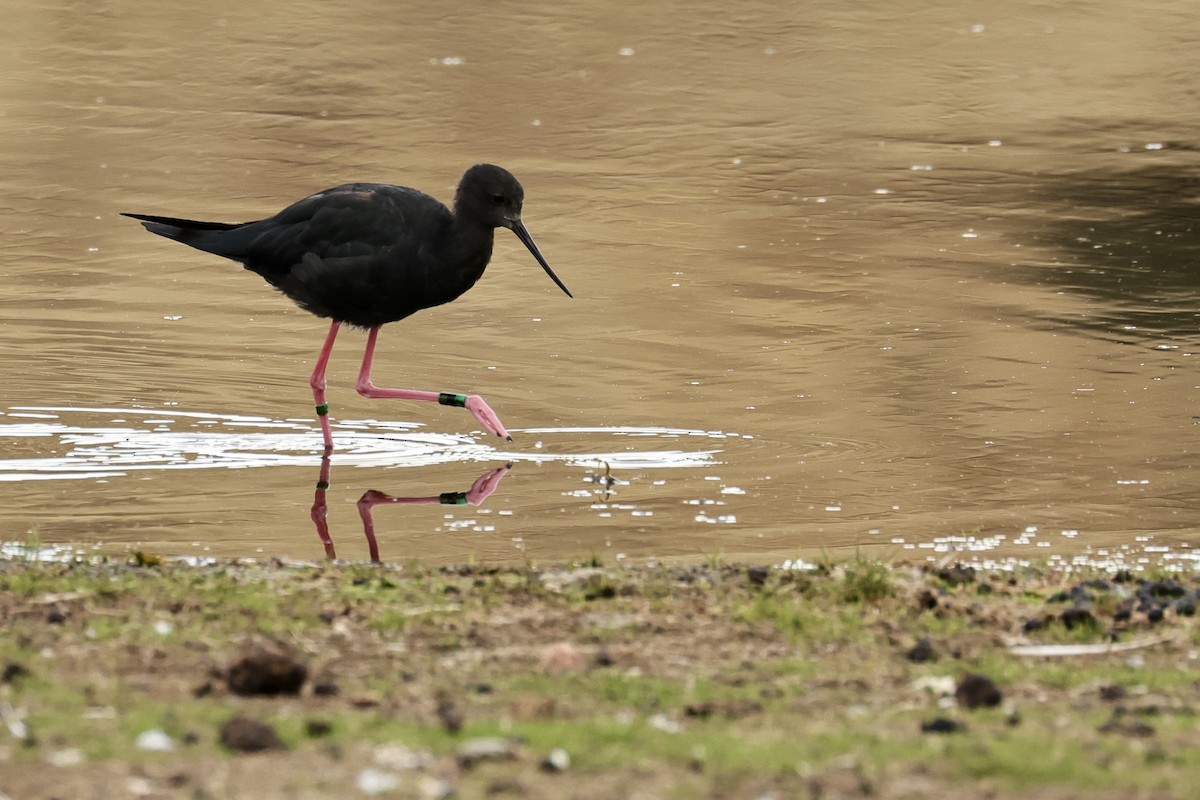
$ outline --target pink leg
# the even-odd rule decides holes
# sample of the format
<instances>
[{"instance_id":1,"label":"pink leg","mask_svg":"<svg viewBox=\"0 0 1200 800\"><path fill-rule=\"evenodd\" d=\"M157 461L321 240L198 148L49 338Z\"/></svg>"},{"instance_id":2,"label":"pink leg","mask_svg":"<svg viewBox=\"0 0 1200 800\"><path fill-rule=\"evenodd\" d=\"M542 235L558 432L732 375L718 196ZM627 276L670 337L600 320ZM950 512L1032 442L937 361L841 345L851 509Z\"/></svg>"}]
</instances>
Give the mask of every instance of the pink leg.
<instances>
[{"instance_id":1,"label":"pink leg","mask_svg":"<svg viewBox=\"0 0 1200 800\"><path fill-rule=\"evenodd\" d=\"M466 395L454 393L400 389L378 388L371 381L371 368L379 327L369 329L367 343L363 361L356 387L359 394L369 398L385 398L429 401L451 406L466 407L487 432L512 440L497 416L479 395ZM332 345L332 334L327 346Z\"/></svg>"},{"instance_id":2,"label":"pink leg","mask_svg":"<svg viewBox=\"0 0 1200 800\"><path fill-rule=\"evenodd\" d=\"M325 449L327 453L333 450L333 444L328 416L328 406L325 395L326 383L325 373L341 322L333 321L310 377L310 383L316 405L316 412L321 426Z\"/></svg>"},{"instance_id":3,"label":"pink leg","mask_svg":"<svg viewBox=\"0 0 1200 800\"><path fill-rule=\"evenodd\" d=\"M314 496L314 503L311 510L311 517L317 529L318 535L323 545L327 558L336 560L336 554L333 542L330 535L327 518L328 510L326 495L330 482L330 460L328 454L322 457L320 473Z\"/></svg>"},{"instance_id":4,"label":"pink leg","mask_svg":"<svg viewBox=\"0 0 1200 800\"><path fill-rule=\"evenodd\" d=\"M436 496L414 497L394 497L375 490L369 490L362 495L357 504L372 561L378 561L378 552L371 510L374 506L382 504L416 504L469 505L478 506L496 490L501 480L513 468L510 463L485 473L475 480L471 488L466 492L448 492Z\"/></svg>"}]
</instances>

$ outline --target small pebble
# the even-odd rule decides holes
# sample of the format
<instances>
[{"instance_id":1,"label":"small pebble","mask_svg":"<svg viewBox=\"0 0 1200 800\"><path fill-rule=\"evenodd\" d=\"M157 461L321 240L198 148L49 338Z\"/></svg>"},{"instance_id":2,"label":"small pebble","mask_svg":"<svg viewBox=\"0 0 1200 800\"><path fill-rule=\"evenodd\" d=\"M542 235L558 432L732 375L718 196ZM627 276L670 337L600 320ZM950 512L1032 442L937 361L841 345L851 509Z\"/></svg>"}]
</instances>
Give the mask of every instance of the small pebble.
<instances>
[{"instance_id":1,"label":"small pebble","mask_svg":"<svg viewBox=\"0 0 1200 800\"><path fill-rule=\"evenodd\" d=\"M261 695L298 694L307 676L307 668L295 656L283 649L268 649L264 647L253 647L229 668L227 678L229 689L238 695Z\"/></svg>"},{"instance_id":2,"label":"small pebble","mask_svg":"<svg viewBox=\"0 0 1200 800\"><path fill-rule=\"evenodd\" d=\"M172 752L175 748L175 743L172 738L163 731L159 729L149 729L139 734L135 741L135 745L138 749L155 752Z\"/></svg>"},{"instance_id":3,"label":"small pebble","mask_svg":"<svg viewBox=\"0 0 1200 800\"><path fill-rule=\"evenodd\" d=\"M373 767L368 767L360 772L356 780L357 789L366 795L376 795L394 791L399 788L401 784L400 777L396 774L377 769Z\"/></svg>"},{"instance_id":4,"label":"small pebble","mask_svg":"<svg viewBox=\"0 0 1200 800\"><path fill-rule=\"evenodd\" d=\"M220 742L229 750L239 752L259 752L272 749L282 749L284 745L272 727L264 723L241 717L234 717L221 726L219 733Z\"/></svg>"},{"instance_id":5,"label":"small pebble","mask_svg":"<svg viewBox=\"0 0 1200 800\"><path fill-rule=\"evenodd\" d=\"M562 748L554 748L541 763L541 769L544 771L557 773L566 771L570 765L570 757L568 752Z\"/></svg>"},{"instance_id":6,"label":"small pebble","mask_svg":"<svg viewBox=\"0 0 1200 800\"><path fill-rule=\"evenodd\" d=\"M934 719L922 722L920 730L924 733L940 733L942 734L964 732L965 726L952 719L944 717L939 717Z\"/></svg>"},{"instance_id":7,"label":"small pebble","mask_svg":"<svg viewBox=\"0 0 1200 800\"><path fill-rule=\"evenodd\" d=\"M995 683L989 678L980 674L968 673L961 678L955 691L955 697L959 704L968 709L974 709L982 707L996 707L1002 702L1002 693Z\"/></svg>"},{"instance_id":8,"label":"small pebble","mask_svg":"<svg viewBox=\"0 0 1200 800\"><path fill-rule=\"evenodd\" d=\"M77 766L84 763L86 759L82 750L78 748L64 748L64 749L52 751L45 756L45 762L51 766L61 768Z\"/></svg>"},{"instance_id":9,"label":"small pebble","mask_svg":"<svg viewBox=\"0 0 1200 800\"><path fill-rule=\"evenodd\" d=\"M551 675L572 672L581 672L588 666L583 656L575 646L565 641L550 645L543 649L539 659L539 669L543 672Z\"/></svg>"},{"instance_id":10,"label":"small pebble","mask_svg":"<svg viewBox=\"0 0 1200 800\"><path fill-rule=\"evenodd\" d=\"M470 768L483 761L502 761L516 758L516 754L513 744L510 740L500 737L482 737L464 742L456 752L456 757L460 766L464 768Z\"/></svg>"},{"instance_id":11,"label":"small pebble","mask_svg":"<svg viewBox=\"0 0 1200 800\"><path fill-rule=\"evenodd\" d=\"M914 647L909 650L906 654L906 658L913 663L923 663L935 660L937 656L931 641L926 637L919 640Z\"/></svg>"}]
</instances>

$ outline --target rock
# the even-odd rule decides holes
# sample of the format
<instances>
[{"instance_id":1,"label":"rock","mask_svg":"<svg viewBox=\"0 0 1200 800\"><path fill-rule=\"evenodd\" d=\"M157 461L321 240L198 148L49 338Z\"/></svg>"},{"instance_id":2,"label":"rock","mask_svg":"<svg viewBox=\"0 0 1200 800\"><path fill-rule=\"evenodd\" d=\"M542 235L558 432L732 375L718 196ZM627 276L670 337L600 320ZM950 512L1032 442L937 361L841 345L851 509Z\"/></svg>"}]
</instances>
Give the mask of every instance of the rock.
<instances>
[{"instance_id":1,"label":"rock","mask_svg":"<svg viewBox=\"0 0 1200 800\"><path fill-rule=\"evenodd\" d=\"M540 764L540 768L546 772L556 773L566 771L570 765L570 757L568 752L562 748L554 748Z\"/></svg>"},{"instance_id":2,"label":"rock","mask_svg":"<svg viewBox=\"0 0 1200 800\"><path fill-rule=\"evenodd\" d=\"M84 753L80 748L65 748L48 752L44 757L47 764L51 766L60 768L73 767L83 764L86 760Z\"/></svg>"},{"instance_id":3,"label":"rock","mask_svg":"<svg viewBox=\"0 0 1200 800\"><path fill-rule=\"evenodd\" d=\"M918 609L927 611L937 608L939 601L938 594L928 588L924 588L917 593L915 600Z\"/></svg>"},{"instance_id":4,"label":"rock","mask_svg":"<svg viewBox=\"0 0 1200 800\"><path fill-rule=\"evenodd\" d=\"M582 672L586 667L586 661L583 656L574 645L565 642L550 645L543 649L539 659L539 669L548 674L560 674L570 672Z\"/></svg>"},{"instance_id":5,"label":"rock","mask_svg":"<svg viewBox=\"0 0 1200 800\"><path fill-rule=\"evenodd\" d=\"M608 574L607 570L595 567L586 567L577 569L550 571L545 573L540 576L541 585L551 592L561 593L569 589L585 585L598 580L607 578Z\"/></svg>"},{"instance_id":6,"label":"rock","mask_svg":"<svg viewBox=\"0 0 1200 800\"><path fill-rule=\"evenodd\" d=\"M747 578L751 586L755 587L759 587L763 586L769 577L770 571L768 567L764 566L750 566L747 571Z\"/></svg>"},{"instance_id":7,"label":"rock","mask_svg":"<svg viewBox=\"0 0 1200 800\"><path fill-rule=\"evenodd\" d=\"M313 738L318 738L326 736L332 733L333 727L331 723L326 720L316 719L311 719L306 721L305 726L305 732L308 737Z\"/></svg>"},{"instance_id":8,"label":"rock","mask_svg":"<svg viewBox=\"0 0 1200 800\"><path fill-rule=\"evenodd\" d=\"M452 695L444 689L438 689L435 693L436 706L435 713L447 732L455 736L460 732L464 723L465 715L455 701Z\"/></svg>"},{"instance_id":9,"label":"rock","mask_svg":"<svg viewBox=\"0 0 1200 800\"><path fill-rule=\"evenodd\" d=\"M1123 709L1117 708L1110 719L1098 728L1099 732L1142 738L1152 736L1156 733L1154 727L1143 721L1126 714Z\"/></svg>"},{"instance_id":10,"label":"rock","mask_svg":"<svg viewBox=\"0 0 1200 800\"><path fill-rule=\"evenodd\" d=\"M413 750L400 743L385 743L374 748L373 757L374 762L380 766L400 771L409 771L421 769L430 766L437 760L433 753Z\"/></svg>"},{"instance_id":11,"label":"rock","mask_svg":"<svg viewBox=\"0 0 1200 800\"><path fill-rule=\"evenodd\" d=\"M988 677L974 673L968 673L960 679L955 691L955 697L959 704L965 708L972 709L998 706L1002 700L1002 693L995 683Z\"/></svg>"},{"instance_id":12,"label":"rock","mask_svg":"<svg viewBox=\"0 0 1200 800\"><path fill-rule=\"evenodd\" d=\"M460 766L465 769L469 769L484 761L503 761L515 759L517 755L514 743L508 739L500 737L482 737L465 741L456 752L456 758Z\"/></svg>"},{"instance_id":13,"label":"rock","mask_svg":"<svg viewBox=\"0 0 1200 800\"><path fill-rule=\"evenodd\" d=\"M338 695L340 690L337 684L330 681L323 681L313 684L313 693L315 696L330 697Z\"/></svg>"},{"instance_id":14,"label":"rock","mask_svg":"<svg viewBox=\"0 0 1200 800\"><path fill-rule=\"evenodd\" d=\"M943 734L965 732L965 725L949 718L943 717L939 717L921 723L921 732L926 733L938 733Z\"/></svg>"},{"instance_id":15,"label":"rock","mask_svg":"<svg viewBox=\"0 0 1200 800\"><path fill-rule=\"evenodd\" d=\"M20 679L30 676L31 674L30 670L22 664L18 662L9 662L6 663L0 676L0 684L10 684L15 682Z\"/></svg>"},{"instance_id":16,"label":"rock","mask_svg":"<svg viewBox=\"0 0 1200 800\"><path fill-rule=\"evenodd\" d=\"M400 787L401 781L398 775L371 767L367 767L359 773L356 779L356 786L361 793L368 795L377 795L394 791Z\"/></svg>"},{"instance_id":17,"label":"rock","mask_svg":"<svg viewBox=\"0 0 1200 800\"><path fill-rule=\"evenodd\" d=\"M175 748L175 743L171 737L163 731L159 729L149 729L139 734L136 738L135 743L135 747L141 750L156 752L172 752Z\"/></svg>"},{"instance_id":18,"label":"rock","mask_svg":"<svg viewBox=\"0 0 1200 800\"><path fill-rule=\"evenodd\" d=\"M307 667L291 653L282 648L270 649L258 645L246 653L228 669L227 680L230 690L239 695L263 695L298 694L307 676Z\"/></svg>"},{"instance_id":19,"label":"rock","mask_svg":"<svg viewBox=\"0 0 1200 800\"><path fill-rule=\"evenodd\" d=\"M682 733L683 727L679 722L662 713L658 713L650 717L647 721L650 726L669 734L677 734Z\"/></svg>"},{"instance_id":20,"label":"rock","mask_svg":"<svg viewBox=\"0 0 1200 800\"><path fill-rule=\"evenodd\" d=\"M936 576L948 584L957 586L971 583L975 580L976 570L972 567L967 566L960 564L956 564L951 566L940 569L936 572Z\"/></svg>"},{"instance_id":21,"label":"rock","mask_svg":"<svg viewBox=\"0 0 1200 800\"><path fill-rule=\"evenodd\" d=\"M417 781L418 795L423 800L444 800L456 796L455 788L448 782L430 775L421 775Z\"/></svg>"},{"instance_id":22,"label":"rock","mask_svg":"<svg viewBox=\"0 0 1200 800\"><path fill-rule=\"evenodd\" d=\"M265 723L242 717L234 717L221 726L219 733L220 743L230 750L237 752L258 752L274 749L283 749L284 745L273 728Z\"/></svg>"},{"instance_id":23,"label":"rock","mask_svg":"<svg viewBox=\"0 0 1200 800\"><path fill-rule=\"evenodd\" d=\"M1080 603L1064 610L1060 616L1060 620L1068 630L1078 627L1093 627L1099 624L1089 607Z\"/></svg>"},{"instance_id":24,"label":"rock","mask_svg":"<svg viewBox=\"0 0 1200 800\"><path fill-rule=\"evenodd\" d=\"M923 663L936 660L937 656L931 641L926 636L917 642L906 654L906 658L911 662L916 663Z\"/></svg>"}]
</instances>

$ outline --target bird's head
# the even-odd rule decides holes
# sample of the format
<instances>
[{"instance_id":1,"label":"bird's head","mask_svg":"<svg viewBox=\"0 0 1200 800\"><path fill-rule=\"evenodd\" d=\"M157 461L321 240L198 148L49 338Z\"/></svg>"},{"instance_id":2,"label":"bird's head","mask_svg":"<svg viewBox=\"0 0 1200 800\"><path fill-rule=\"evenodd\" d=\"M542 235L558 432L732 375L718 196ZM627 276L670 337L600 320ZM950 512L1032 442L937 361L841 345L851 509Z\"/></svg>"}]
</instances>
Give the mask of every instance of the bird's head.
<instances>
[{"instance_id":1,"label":"bird's head","mask_svg":"<svg viewBox=\"0 0 1200 800\"><path fill-rule=\"evenodd\" d=\"M514 176L505 169L489 164L479 164L468 169L460 181L455 198L454 214L460 223L476 223L491 228L503 227L512 230L556 284L570 297L571 293L564 284L555 274L540 252L521 220L524 192L523 188Z\"/></svg>"}]
</instances>

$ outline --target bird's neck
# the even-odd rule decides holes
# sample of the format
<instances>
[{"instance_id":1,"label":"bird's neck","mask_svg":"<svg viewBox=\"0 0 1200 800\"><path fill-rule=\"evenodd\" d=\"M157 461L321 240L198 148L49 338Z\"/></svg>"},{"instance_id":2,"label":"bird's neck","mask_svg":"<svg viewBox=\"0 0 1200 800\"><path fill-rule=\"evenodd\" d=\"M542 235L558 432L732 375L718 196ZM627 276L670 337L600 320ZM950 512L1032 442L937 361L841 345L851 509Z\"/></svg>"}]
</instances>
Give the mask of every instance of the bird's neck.
<instances>
[{"instance_id":1,"label":"bird's neck","mask_svg":"<svg viewBox=\"0 0 1200 800\"><path fill-rule=\"evenodd\" d=\"M449 296L441 302L448 302L463 293L477 282L482 275L491 257L494 240L494 230L487 227L455 224L451 229L447 247L447 256L443 262L443 267L434 278Z\"/></svg>"}]
</instances>

